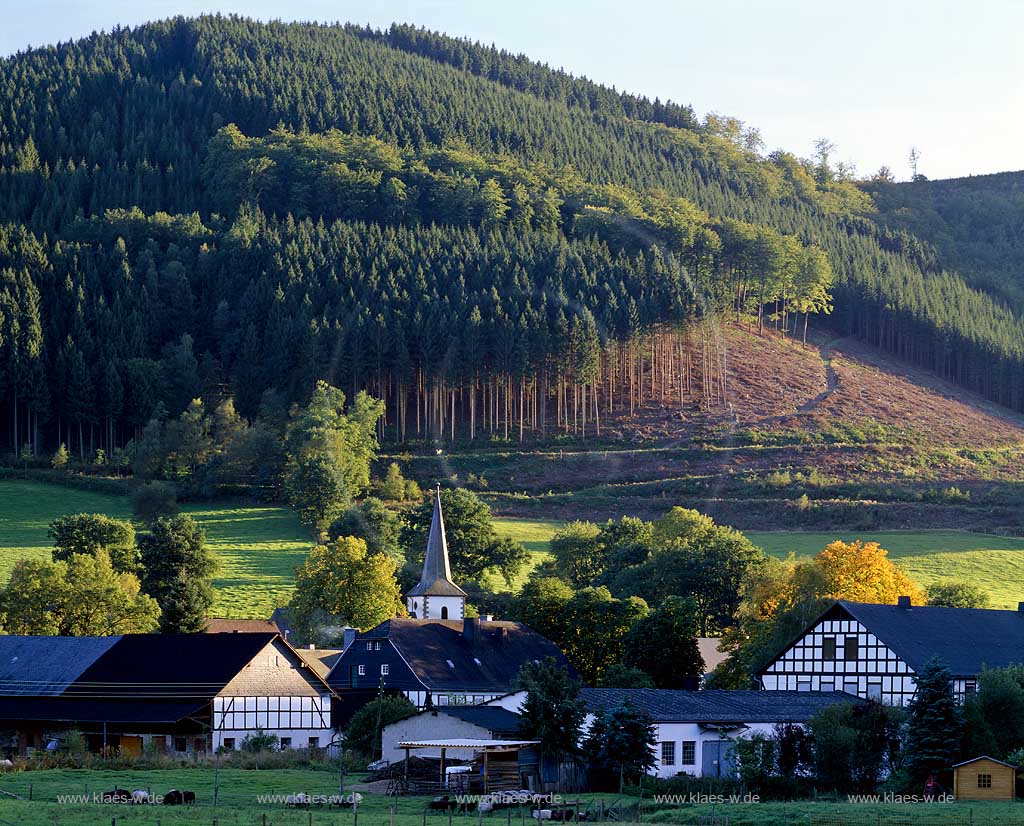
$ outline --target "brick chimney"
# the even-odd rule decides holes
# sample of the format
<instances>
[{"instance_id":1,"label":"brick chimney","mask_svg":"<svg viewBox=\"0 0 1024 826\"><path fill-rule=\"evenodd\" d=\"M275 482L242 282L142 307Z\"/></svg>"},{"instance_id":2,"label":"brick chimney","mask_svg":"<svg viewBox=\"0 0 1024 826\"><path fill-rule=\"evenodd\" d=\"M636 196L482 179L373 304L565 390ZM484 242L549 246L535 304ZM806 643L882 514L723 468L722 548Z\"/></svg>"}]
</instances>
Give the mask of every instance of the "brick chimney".
<instances>
[{"instance_id":1,"label":"brick chimney","mask_svg":"<svg viewBox=\"0 0 1024 826\"><path fill-rule=\"evenodd\" d=\"M897 606L902 609L909 609L912 607L911 600L910 596L903 595L898 597Z\"/></svg>"}]
</instances>

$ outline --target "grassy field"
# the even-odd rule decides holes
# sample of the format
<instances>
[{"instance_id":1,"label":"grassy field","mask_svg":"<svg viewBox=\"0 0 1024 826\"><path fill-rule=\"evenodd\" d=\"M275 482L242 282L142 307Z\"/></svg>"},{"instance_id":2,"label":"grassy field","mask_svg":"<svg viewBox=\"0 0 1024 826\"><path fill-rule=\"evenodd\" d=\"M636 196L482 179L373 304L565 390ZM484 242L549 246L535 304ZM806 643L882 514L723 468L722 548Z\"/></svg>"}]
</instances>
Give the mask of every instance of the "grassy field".
<instances>
[{"instance_id":1,"label":"grassy field","mask_svg":"<svg viewBox=\"0 0 1024 826\"><path fill-rule=\"evenodd\" d=\"M307 812L286 809L280 802L260 802L259 796L297 793L330 794L338 792L338 775L331 771L314 769L261 771L222 768L219 779L219 805L213 806L213 771L209 767L143 771L51 770L0 775L0 789L27 799L0 801L0 823L34 826L105 826L113 821L116 826L177 826L181 824L216 824L220 826L359 826L423 826L426 798L390 798L377 794L364 794L357 817L352 811L313 809ZM648 801L644 803L643 822L679 824L727 823L731 826L768 826L772 824L810 824L856 826L939 826L1005 826L1022 822L1024 808L1021 804L989 803L906 805L841 804L818 802L659 806ZM171 788L195 790L198 799L195 808L156 806L115 806L96 803L58 802L59 796L100 793L116 788L151 790L155 794L163 794ZM484 822L497 826L532 823L528 809L499 811L478 819L476 814L457 814L452 817L453 826L471 826ZM584 794L570 796L595 809L598 796L611 805L615 796ZM431 814L426 818L437 825L449 822L444 814ZM619 802L632 805L636 800L628 798ZM351 778L346 779L346 790L351 789Z\"/></svg>"},{"instance_id":2,"label":"grassy field","mask_svg":"<svg viewBox=\"0 0 1024 826\"><path fill-rule=\"evenodd\" d=\"M301 563L310 547L308 534L288 508L219 503L215 506L199 504L184 507L205 529L209 544L218 558L220 569L214 582L217 592L213 615L231 617L268 617L279 600L287 599L293 580L295 566ZM61 515L83 512L101 512L119 518L130 518L128 498L24 481L0 480L0 579L6 579L15 561L21 558L49 559L51 541L47 535L47 524Z\"/></svg>"},{"instance_id":3,"label":"grassy field","mask_svg":"<svg viewBox=\"0 0 1024 826\"><path fill-rule=\"evenodd\" d=\"M798 559L813 556L835 539L877 541L889 554L915 581L924 586L943 580L955 580L972 582L988 591L993 607L1015 608L1024 597L1024 539L948 530L920 530L916 531L879 531L860 534L841 531L825 533L792 531L766 532L746 532L750 540L771 554L783 558L792 552Z\"/></svg>"}]
</instances>

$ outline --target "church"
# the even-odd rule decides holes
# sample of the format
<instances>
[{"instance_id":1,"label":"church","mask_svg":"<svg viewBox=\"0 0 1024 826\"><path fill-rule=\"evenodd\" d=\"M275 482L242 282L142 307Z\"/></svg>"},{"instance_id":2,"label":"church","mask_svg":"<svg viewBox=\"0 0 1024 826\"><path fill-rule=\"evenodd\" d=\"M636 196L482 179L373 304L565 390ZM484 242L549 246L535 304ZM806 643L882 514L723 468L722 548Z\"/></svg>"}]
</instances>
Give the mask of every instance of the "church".
<instances>
[{"instance_id":1,"label":"church","mask_svg":"<svg viewBox=\"0 0 1024 826\"><path fill-rule=\"evenodd\" d=\"M420 581L405 594L408 617L395 617L357 636L328 674L327 681L342 700L336 707L336 722L342 724L380 691L403 694L419 708L480 704L510 692L522 664L553 658L571 672L571 667L555 644L520 623L466 615L466 594L452 579L439 487L434 493L434 508Z\"/></svg>"}]
</instances>

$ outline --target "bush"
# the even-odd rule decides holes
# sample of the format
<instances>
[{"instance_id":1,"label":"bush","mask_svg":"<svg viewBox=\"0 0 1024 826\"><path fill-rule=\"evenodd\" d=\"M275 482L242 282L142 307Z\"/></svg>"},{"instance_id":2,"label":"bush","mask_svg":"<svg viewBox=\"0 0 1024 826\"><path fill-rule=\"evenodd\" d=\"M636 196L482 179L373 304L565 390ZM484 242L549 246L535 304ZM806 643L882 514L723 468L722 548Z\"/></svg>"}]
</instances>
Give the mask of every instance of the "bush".
<instances>
[{"instance_id":1,"label":"bush","mask_svg":"<svg viewBox=\"0 0 1024 826\"><path fill-rule=\"evenodd\" d=\"M239 747L241 751L248 753L275 752L279 750L279 737L272 733L266 732L261 729L257 729L257 731L248 735L240 741Z\"/></svg>"},{"instance_id":2,"label":"bush","mask_svg":"<svg viewBox=\"0 0 1024 826\"><path fill-rule=\"evenodd\" d=\"M176 515L180 510L177 500L177 496L173 486L165 482L151 481L136 489L132 494L131 499L133 515L139 521L150 524L162 517L170 518Z\"/></svg>"}]
</instances>

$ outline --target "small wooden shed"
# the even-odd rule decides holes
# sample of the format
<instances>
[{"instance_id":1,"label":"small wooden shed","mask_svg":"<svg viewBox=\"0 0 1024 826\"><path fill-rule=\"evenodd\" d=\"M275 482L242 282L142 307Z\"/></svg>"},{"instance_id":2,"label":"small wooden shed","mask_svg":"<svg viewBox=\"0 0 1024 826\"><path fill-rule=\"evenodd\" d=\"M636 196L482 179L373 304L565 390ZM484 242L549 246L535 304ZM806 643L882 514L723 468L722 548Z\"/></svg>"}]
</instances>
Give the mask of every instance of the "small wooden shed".
<instances>
[{"instance_id":1,"label":"small wooden shed","mask_svg":"<svg viewBox=\"0 0 1024 826\"><path fill-rule=\"evenodd\" d=\"M954 795L957 800L1014 800L1017 766L986 756L981 756L953 766L954 774Z\"/></svg>"}]
</instances>

